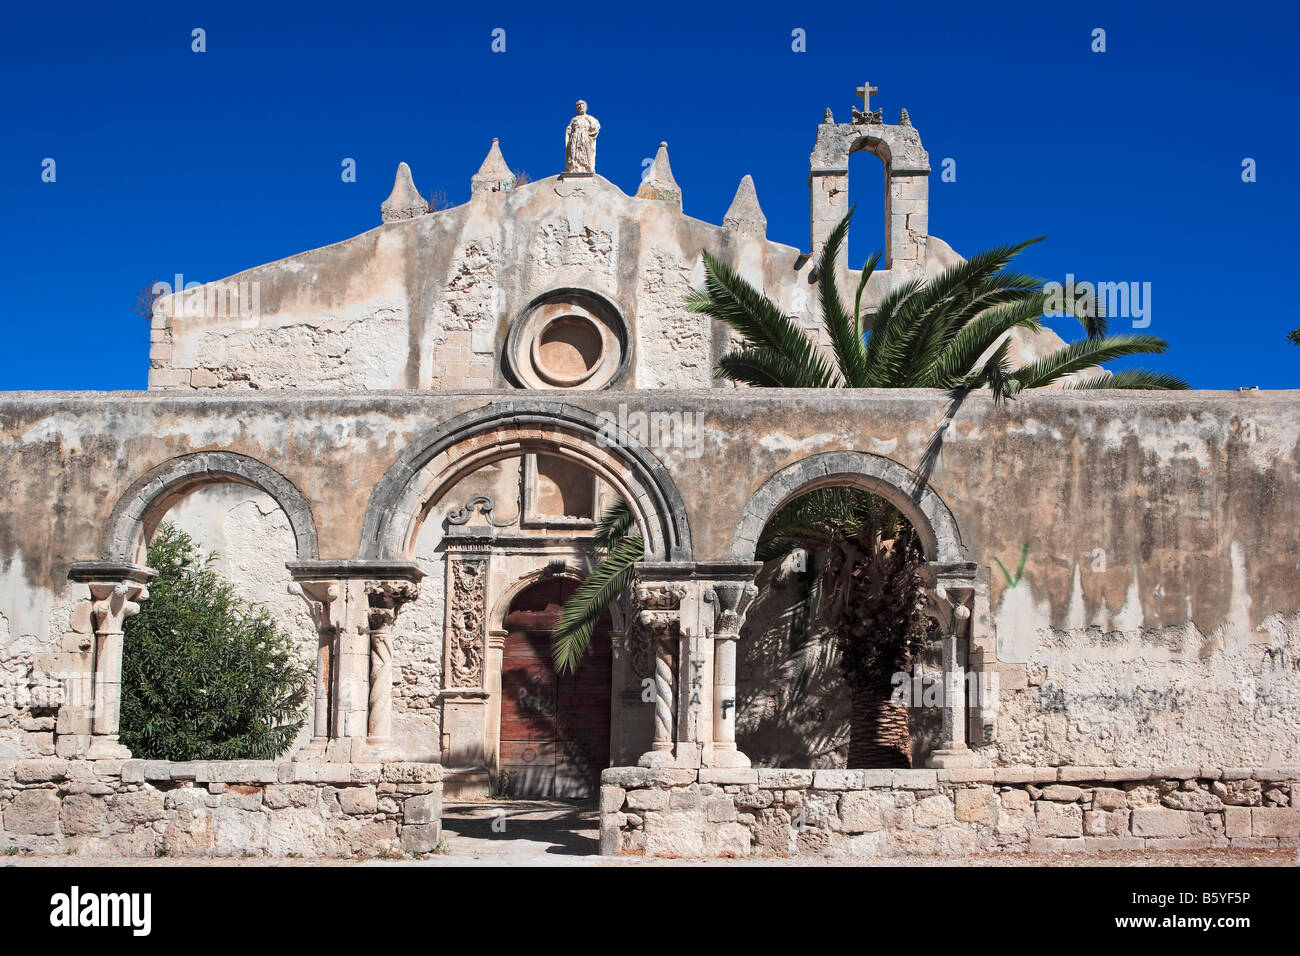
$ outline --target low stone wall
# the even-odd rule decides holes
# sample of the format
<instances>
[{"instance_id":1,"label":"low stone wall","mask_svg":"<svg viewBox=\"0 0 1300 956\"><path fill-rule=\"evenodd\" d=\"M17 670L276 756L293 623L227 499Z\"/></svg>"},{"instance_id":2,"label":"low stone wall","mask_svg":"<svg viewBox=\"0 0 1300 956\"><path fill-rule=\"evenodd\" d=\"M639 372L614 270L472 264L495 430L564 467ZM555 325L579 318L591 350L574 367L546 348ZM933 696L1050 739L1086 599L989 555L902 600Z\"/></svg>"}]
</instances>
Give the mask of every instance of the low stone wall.
<instances>
[{"instance_id":1,"label":"low stone wall","mask_svg":"<svg viewBox=\"0 0 1300 956\"><path fill-rule=\"evenodd\" d=\"M1075 767L920 770L675 769L610 768L601 775L600 853L630 853L666 857L959 855L991 851L1088 851L1157 848L1300 846L1300 766L1269 768L1121 768Z\"/></svg>"},{"instance_id":2,"label":"low stone wall","mask_svg":"<svg viewBox=\"0 0 1300 956\"><path fill-rule=\"evenodd\" d=\"M344 764L241 761L182 763L139 761L24 760L0 762L0 850L97 856L348 856L430 852L441 839L442 768L438 765L414 763Z\"/></svg>"}]
</instances>

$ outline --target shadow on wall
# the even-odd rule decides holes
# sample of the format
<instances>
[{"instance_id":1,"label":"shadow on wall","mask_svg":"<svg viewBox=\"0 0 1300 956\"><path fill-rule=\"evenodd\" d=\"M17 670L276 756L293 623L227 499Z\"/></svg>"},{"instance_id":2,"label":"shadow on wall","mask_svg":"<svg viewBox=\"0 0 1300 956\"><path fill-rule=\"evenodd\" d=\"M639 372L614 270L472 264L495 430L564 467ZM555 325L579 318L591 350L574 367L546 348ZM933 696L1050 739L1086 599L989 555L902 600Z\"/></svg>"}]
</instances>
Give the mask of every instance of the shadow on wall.
<instances>
[{"instance_id":1,"label":"shadow on wall","mask_svg":"<svg viewBox=\"0 0 1300 956\"><path fill-rule=\"evenodd\" d=\"M756 579L760 591L747 616L737 653L737 743L757 767L844 768L848 749L850 703L839 668L838 655L828 634L816 624L816 573L811 569L798 571L794 555L767 563Z\"/></svg>"},{"instance_id":2,"label":"shadow on wall","mask_svg":"<svg viewBox=\"0 0 1300 956\"><path fill-rule=\"evenodd\" d=\"M740 750L749 756L755 766L826 769L846 767L849 737L850 696L839 667L839 656L833 640L820 621L814 559L807 560L808 570L798 571L795 557L791 556L767 563L756 579L760 591L746 618L738 648L737 673L737 741ZM913 766L923 767L929 753L940 744L941 708L918 706L910 709ZM922 687L941 680L940 650L936 641L926 648L916 672L920 678L911 686Z\"/></svg>"}]
</instances>

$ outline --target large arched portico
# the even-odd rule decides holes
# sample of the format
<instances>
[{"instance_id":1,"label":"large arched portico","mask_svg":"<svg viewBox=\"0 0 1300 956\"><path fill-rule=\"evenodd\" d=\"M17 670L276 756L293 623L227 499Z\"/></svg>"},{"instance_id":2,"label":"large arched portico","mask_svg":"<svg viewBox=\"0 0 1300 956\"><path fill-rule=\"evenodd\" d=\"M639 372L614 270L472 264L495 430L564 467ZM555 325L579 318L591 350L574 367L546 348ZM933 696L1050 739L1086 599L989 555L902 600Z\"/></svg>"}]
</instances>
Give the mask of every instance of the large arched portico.
<instances>
[{"instance_id":1,"label":"large arched portico","mask_svg":"<svg viewBox=\"0 0 1300 956\"><path fill-rule=\"evenodd\" d=\"M502 766L503 720L515 719L503 711L503 665L512 629L505 619L521 593L546 579L580 578L594 521L530 523L530 498L521 492L518 512L499 497L506 492L478 486L484 475L510 469L512 461L533 459L535 476L542 458L565 463L630 504L645 543L648 560L681 563L692 556L691 536L684 503L670 475L651 451L618 428L617 420L556 401L526 399L489 406L459 415L413 442L376 487L365 515L359 561L421 560L431 572L427 608L434 626L442 625L443 647L437 708L440 759L449 769L449 794L480 795ZM610 671L606 699L618 702L608 720L607 752L624 753L633 745L621 738L628 669L617 663ZM638 696L636 711L645 710L644 734L629 730L642 751L648 742L649 717Z\"/></svg>"},{"instance_id":2,"label":"large arched portico","mask_svg":"<svg viewBox=\"0 0 1300 956\"><path fill-rule=\"evenodd\" d=\"M961 766L971 760L967 739L988 740L993 726L985 720L986 700L968 700L967 683L973 673L977 688L983 688L994 667L990 617L987 606L987 574L982 577L970 559L971 549L948 505L918 474L892 459L860 451L838 451L814 455L791 464L769 477L747 501L732 538L728 557L736 561L753 559L762 528L780 508L804 494L829 487L852 487L881 496L895 506L919 534L928 563L924 571L931 598L930 612L939 622L942 637L943 695L941 746L930 757L933 766Z\"/></svg>"},{"instance_id":3,"label":"large arched portico","mask_svg":"<svg viewBox=\"0 0 1300 956\"><path fill-rule=\"evenodd\" d=\"M144 549L162 517L179 498L204 485L226 482L246 485L261 490L273 498L287 516L295 537L297 560L302 561L316 559L318 551L317 531L310 503L296 486L272 467L252 457L232 452L210 451L182 455L159 464L135 480L117 501L109 519L104 547L108 560L143 563Z\"/></svg>"}]
</instances>

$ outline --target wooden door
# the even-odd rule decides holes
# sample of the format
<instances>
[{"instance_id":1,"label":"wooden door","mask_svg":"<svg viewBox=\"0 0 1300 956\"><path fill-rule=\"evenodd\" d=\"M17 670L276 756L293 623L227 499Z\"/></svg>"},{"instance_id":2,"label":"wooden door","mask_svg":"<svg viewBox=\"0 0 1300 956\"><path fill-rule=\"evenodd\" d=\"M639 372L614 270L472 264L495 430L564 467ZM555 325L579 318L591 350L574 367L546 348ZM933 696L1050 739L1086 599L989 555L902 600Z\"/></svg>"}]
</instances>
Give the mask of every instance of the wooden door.
<instances>
[{"instance_id":1,"label":"wooden door","mask_svg":"<svg viewBox=\"0 0 1300 956\"><path fill-rule=\"evenodd\" d=\"M518 797L588 798L598 795L600 771L609 764L611 660L608 613L603 616L576 671L558 676L551 662L551 634L563 602L577 586L571 579L556 579L536 584L517 596L505 621L508 634L504 644L502 674L500 769L509 774L513 793Z\"/></svg>"}]
</instances>

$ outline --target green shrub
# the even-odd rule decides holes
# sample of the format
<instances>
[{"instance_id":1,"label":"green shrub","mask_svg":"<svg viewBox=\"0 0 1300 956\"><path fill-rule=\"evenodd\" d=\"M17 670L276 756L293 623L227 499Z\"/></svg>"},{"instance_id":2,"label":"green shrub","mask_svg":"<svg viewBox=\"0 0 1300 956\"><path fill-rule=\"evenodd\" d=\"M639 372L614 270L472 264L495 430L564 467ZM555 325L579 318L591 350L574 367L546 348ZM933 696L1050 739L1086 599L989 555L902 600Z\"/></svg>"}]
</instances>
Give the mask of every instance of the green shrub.
<instances>
[{"instance_id":1,"label":"green shrub","mask_svg":"<svg viewBox=\"0 0 1300 956\"><path fill-rule=\"evenodd\" d=\"M231 584L211 569L212 554L203 554L189 535L164 522L148 550L147 564L158 573L138 614L126 620L124 639L120 739L136 758L172 760L274 759L289 749L306 719L305 701L312 674L296 652L291 638L277 626L267 609L239 600Z\"/></svg>"}]
</instances>

